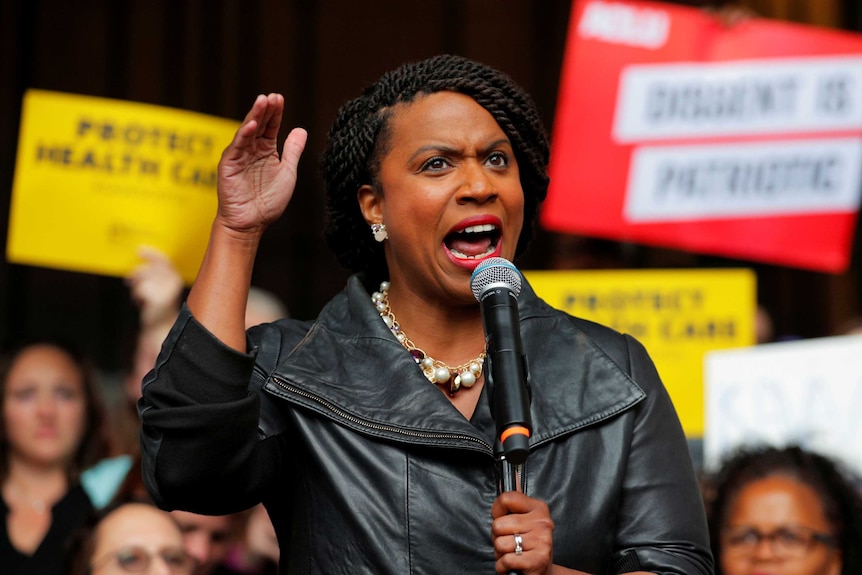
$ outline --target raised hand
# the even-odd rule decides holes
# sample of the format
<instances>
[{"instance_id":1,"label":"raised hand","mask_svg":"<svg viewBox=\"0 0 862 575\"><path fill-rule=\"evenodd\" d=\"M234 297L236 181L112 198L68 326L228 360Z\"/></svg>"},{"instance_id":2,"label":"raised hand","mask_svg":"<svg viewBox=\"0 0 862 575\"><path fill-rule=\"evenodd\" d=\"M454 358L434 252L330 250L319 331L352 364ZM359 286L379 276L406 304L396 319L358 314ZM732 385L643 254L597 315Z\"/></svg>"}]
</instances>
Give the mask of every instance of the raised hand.
<instances>
[{"instance_id":1,"label":"raised hand","mask_svg":"<svg viewBox=\"0 0 862 575\"><path fill-rule=\"evenodd\" d=\"M282 214L292 196L297 178L297 166L307 138L306 130L295 127L287 136L280 159L277 150L277 139L284 106L284 97L280 94L272 93L266 96L259 95L237 131L232 142L223 152L218 169L218 192L219 202L216 223L231 231L244 234L259 234Z\"/></svg>"},{"instance_id":2,"label":"raised hand","mask_svg":"<svg viewBox=\"0 0 862 575\"><path fill-rule=\"evenodd\" d=\"M277 151L277 139L285 99L279 94L259 95L220 159L218 170L218 208L211 232L208 248L187 300L189 309L199 322L226 345L245 352L245 312L256 250L266 227L281 215L292 197L297 179L297 166L307 139L307 132L299 127L292 130L285 141L281 158Z\"/></svg>"},{"instance_id":3,"label":"raised hand","mask_svg":"<svg viewBox=\"0 0 862 575\"><path fill-rule=\"evenodd\" d=\"M145 329L162 324L171 325L176 317L180 307L183 288L183 280L169 258L159 250L148 246L141 246L137 253L144 261L134 269L126 278L126 282L130 289L133 301L139 307L141 328Z\"/></svg>"}]
</instances>

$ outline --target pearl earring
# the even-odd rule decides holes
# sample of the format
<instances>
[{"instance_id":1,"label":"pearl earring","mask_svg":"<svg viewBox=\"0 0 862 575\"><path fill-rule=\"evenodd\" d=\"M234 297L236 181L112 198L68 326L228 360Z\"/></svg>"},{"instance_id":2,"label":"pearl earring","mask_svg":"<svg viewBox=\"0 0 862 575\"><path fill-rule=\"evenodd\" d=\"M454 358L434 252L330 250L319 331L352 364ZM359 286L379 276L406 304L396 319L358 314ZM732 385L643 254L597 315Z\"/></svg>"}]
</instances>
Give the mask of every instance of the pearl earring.
<instances>
[{"instance_id":1,"label":"pearl earring","mask_svg":"<svg viewBox=\"0 0 862 575\"><path fill-rule=\"evenodd\" d=\"M381 223L376 223L371 225L371 230L375 240L378 242L382 242L388 238L388 235L386 229L386 225Z\"/></svg>"}]
</instances>

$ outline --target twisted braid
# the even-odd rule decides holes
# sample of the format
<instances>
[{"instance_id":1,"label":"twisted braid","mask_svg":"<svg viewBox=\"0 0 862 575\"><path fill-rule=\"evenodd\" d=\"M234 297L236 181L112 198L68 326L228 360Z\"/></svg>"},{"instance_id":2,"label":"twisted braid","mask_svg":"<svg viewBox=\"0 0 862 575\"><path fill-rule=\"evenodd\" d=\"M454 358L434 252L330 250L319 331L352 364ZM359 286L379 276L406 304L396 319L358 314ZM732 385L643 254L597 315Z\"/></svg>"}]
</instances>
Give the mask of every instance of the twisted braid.
<instances>
[{"instance_id":1,"label":"twisted braid","mask_svg":"<svg viewBox=\"0 0 862 575\"><path fill-rule=\"evenodd\" d=\"M491 114L512 143L519 170L525 202L525 220L515 253L522 253L531 239L539 206L546 196L549 180L546 170L549 158L548 138L535 105L529 96L506 75L490 67L460 56L442 55L417 62L406 64L385 74L376 82L364 89L361 95L342 106L329 132L322 160L322 167L327 198L325 237L341 264L351 270L365 272L371 280L377 281L388 276L382 245L373 240L358 205L357 192L362 185L375 184L380 162L387 151L388 139L388 123L393 105L412 102L416 97L443 91L460 92L472 98Z\"/></svg>"}]
</instances>

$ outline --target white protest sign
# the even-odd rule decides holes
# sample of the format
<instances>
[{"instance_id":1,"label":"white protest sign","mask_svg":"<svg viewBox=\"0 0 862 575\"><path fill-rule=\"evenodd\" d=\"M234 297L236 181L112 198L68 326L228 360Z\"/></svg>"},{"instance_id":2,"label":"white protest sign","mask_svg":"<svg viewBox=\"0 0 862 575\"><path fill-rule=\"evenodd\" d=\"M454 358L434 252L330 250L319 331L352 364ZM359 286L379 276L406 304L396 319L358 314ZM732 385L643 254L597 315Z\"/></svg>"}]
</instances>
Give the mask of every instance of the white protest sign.
<instances>
[{"instance_id":1,"label":"white protest sign","mask_svg":"<svg viewBox=\"0 0 862 575\"><path fill-rule=\"evenodd\" d=\"M862 336L841 336L761 345L743 349L714 351L705 356L705 402L704 464L707 471L714 471L726 455L741 445L756 444L784 445L794 443L839 459L858 473L862 473L862 419L859 414L862 407Z\"/></svg>"}]
</instances>

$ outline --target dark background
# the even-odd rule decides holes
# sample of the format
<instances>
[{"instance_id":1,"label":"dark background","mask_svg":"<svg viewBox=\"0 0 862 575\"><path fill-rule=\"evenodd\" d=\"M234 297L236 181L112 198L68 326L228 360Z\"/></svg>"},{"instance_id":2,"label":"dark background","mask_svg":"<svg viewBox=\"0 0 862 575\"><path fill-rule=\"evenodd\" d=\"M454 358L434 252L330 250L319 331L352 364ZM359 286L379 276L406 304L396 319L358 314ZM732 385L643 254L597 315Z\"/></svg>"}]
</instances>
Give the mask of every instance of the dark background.
<instances>
[{"instance_id":1,"label":"dark background","mask_svg":"<svg viewBox=\"0 0 862 575\"><path fill-rule=\"evenodd\" d=\"M286 98L284 129L297 124L310 130L310 140L302 161L298 189L285 216L267 232L258 257L253 283L272 291L286 301L294 317L313 318L325 301L341 289L346 276L322 242L322 190L317 165L325 135L338 107L387 70L407 61L445 52L465 55L506 71L534 97L550 130L553 119L571 0L320 0L1 0L0 7L0 246L5 254L6 231L23 91L34 88L152 103L241 120L257 93L280 91ZM860 243L857 231L854 264L847 274L831 275L605 241L541 233L519 264L525 270L561 265L577 267L714 267L746 265L757 271L759 299L773 316L778 337L814 337L832 334L845 319L860 313ZM136 312L122 279L1 263L0 268L0 345L5 347L25 337L50 334L74 339L108 372L120 371L126 365L136 329ZM752 0L739 3L763 16L852 30L862 30L862 13L858 0Z\"/></svg>"}]
</instances>

